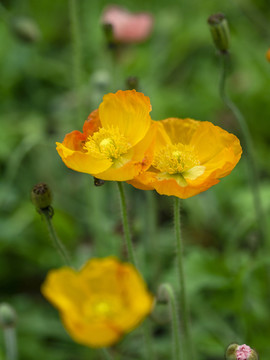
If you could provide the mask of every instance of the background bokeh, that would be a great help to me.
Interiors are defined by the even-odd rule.
[[[223,104],[219,96],[220,60],[212,43],[207,22],[208,16],[216,12],[226,13],[231,31],[231,61],[228,91],[245,116],[255,144],[256,160],[260,178],[262,199],[267,217],[270,209],[269,156],[270,130],[270,112],[269,93],[270,65],[264,56],[270,44],[270,6],[268,0],[237,0],[219,1],[181,0],[116,1],[132,11],[148,11],[154,16],[154,28],[151,36],[145,43],[126,46],[116,63],[107,47],[100,24],[100,16],[108,1],[96,0],[78,0],[82,67],[80,88],[74,87],[74,76],[69,3],[65,0],[50,1],[46,0],[0,1],[0,287],[0,301],[9,302],[16,309],[18,316],[17,331],[20,360],[66,360],[103,359],[102,353],[73,343],[63,329],[57,311],[40,295],[40,286],[50,268],[62,266],[62,261],[52,246],[45,225],[31,203],[29,197],[31,189],[38,182],[47,182],[53,191],[55,215],[53,219],[57,232],[71,253],[75,264],[79,267],[90,257],[114,254],[124,259],[125,253],[122,244],[121,219],[116,184],[107,182],[103,187],[94,187],[92,177],[85,174],[77,173],[65,167],[55,149],[55,142],[63,140],[65,134],[75,129],[81,130],[84,121],[92,110],[98,107],[104,93],[126,88],[125,81],[128,76],[138,76],[140,89],[151,98],[153,120],[170,117],[186,117],[211,121],[242,138],[233,115]],[[257,349],[262,359],[269,354],[270,320],[270,238],[262,244],[259,237],[253,208],[244,149],[244,155],[232,174],[206,192],[182,202],[182,225],[185,244],[185,266],[193,339],[196,346],[198,360],[222,360],[227,345],[232,342],[246,343]],[[126,184],[126,190],[134,241],[144,277],[155,294],[160,283],[167,281],[177,287],[174,264],[174,240],[172,217],[172,198],[137,190]],[[171,337],[167,305],[158,305],[148,322],[153,335],[153,345],[157,360],[171,358]],[[136,330],[113,348],[114,359],[143,359],[140,331]],[[0,332],[0,359],[4,359],[4,340]],[[22,20],[28,39],[17,29]]]

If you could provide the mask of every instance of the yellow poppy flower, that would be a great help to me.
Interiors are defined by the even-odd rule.
[[[66,135],[63,143],[57,143],[57,150],[63,161],[68,167],[76,171],[90,174],[100,179],[107,180],[125,181],[133,178],[140,173],[145,163],[148,162],[149,150],[153,144],[154,138],[154,127],[151,121],[150,116],[151,106],[149,98],[143,94],[132,90],[122,91],[120,90],[114,94],[110,93],[104,96],[103,101],[100,105],[98,110],[93,111],[85,122],[83,128],[83,133],[78,131],[74,131]]]
[[[152,164],[149,168],[134,179],[128,182],[137,188],[145,190],[155,189],[159,194],[172,195],[182,198],[188,198],[206,190],[219,182],[219,179],[229,174],[236,165],[241,157],[242,151],[238,138],[217,126],[209,122],[205,122],[188,119],[170,118],[157,122],[157,131],[155,147]]]
[[[130,331],[138,325],[143,319],[147,315],[151,312],[153,305],[153,296],[147,291],[145,283],[133,265],[119,262],[115,257],[108,257],[101,259],[93,259],[88,261],[80,271],[76,271],[68,267],[64,267],[57,270],[53,270],[49,272],[45,281],[42,286],[41,290],[43,294],[60,312],[63,324],[70,335],[76,342],[92,347],[106,347],[111,345],[118,341],[124,334]]]

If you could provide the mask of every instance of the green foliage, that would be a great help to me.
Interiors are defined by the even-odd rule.
[[[233,115],[223,106],[218,93],[220,67],[207,24],[207,18],[214,12],[226,13],[231,31],[231,73],[228,83],[228,91],[246,117],[255,144],[256,160],[261,182],[261,193],[265,210],[269,214],[270,205],[269,120],[270,116],[269,91],[270,64],[265,60],[265,53],[269,45],[269,26],[270,8],[267,0],[256,1],[248,0],[202,2],[198,0],[176,2],[172,0],[146,1],[117,1],[133,11],[149,11],[154,15],[155,25],[151,38],[144,43],[126,47],[117,64],[113,62],[110,51],[106,47],[100,24],[101,10],[110,3],[104,0],[78,1],[79,7],[83,70],[79,105],[73,88],[69,9],[67,1],[30,0],[13,2],[7,0],[0,3],[0,106],[1,120],[0,143],[0,302],[9,302],[16,310],[18,317],[18,346],[21,360],[47,360],[104,359],[102,352],[76,345],[64,331],[57,312],[40,295],[40,286],[50,268],[62,266],[62,261],[51,244],[45,224],[30,202],[31,187],[40,182],[48,183],[53,193],[55,214],[53,222],[59,236],[68,248],[77,267],[81,266],[88,257],[114,255],[125,258],[122,242],[121,218],[116,184],[107,182],[101,188],[94,187],[92,178],[86,174],[76,173],[65,167],[55,150],[55,142],[63,139],[65,134],[75,129],[80,130],[88,114],[97,107],[105,93],[125,88],[125,79],[129,76],[138,76],[141,91],[150,97],[153,109],[151,118],[186,117],[211,121],[242,138]],[[221,360],[229,343],[246,343],[257,350],[262,360],[269,354],[270,316],[269,298],[270,280],[269,239],[254,252],[259,239],[247,174],[244,154],[243,158],[232,174],[206,192],[182,202],[182,225],[185,244],[185,268],[193,338],[197,351],[196,360]],[[174,263],[174,242],[172,224],[172,199],[153,194],[152,199],[146,193],[126,185],[131,227],[136,250],[143,274],[154,294],[161,282],[170,282],[178,292]],[[168,359],[171,353],[170,325],[166,306],[159,304],[148,321],[153,335],[153,345],[157,360]],[[115,359],[143,359],[141,332],[137,329],[111,350]],[[25,42],[12,31],[11,21],[21,16],[32,19],[41,35],[33,43]],[[0,359],[4,359],[4,338],[0,333]],[[82,119],[77,116],[78,105],[82,112]]]

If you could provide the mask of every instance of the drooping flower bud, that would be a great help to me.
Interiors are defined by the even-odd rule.
[[[228,360],[257,360],[259,359],[257,354],[255,350],[254,350],[247,345],[246,344],[240,345],[236,344],[232,344],[228,346],[228,347],[225,354],[225,359]]]
[[[40,30],[34,20],[24,17],[15,17],[11,22],[10,26],[13,33],[21,40],[27,43],[32,43],[36,42],[40,39],[41,35]]]
[[[16,325],[16,321],[17,317],[15,311],[9,304],[5,303],[1,303],[0,306],[0,326],[4,328],[10,327],[14,327]]]
[[[229,48],[229,44],[230,34],[229,30],[228,23],[224,14],[220,13],[219,13],[211,15],[208,19],[208,22],[214,43],[217,49],[222,53],[227,53]]]
[[[38,210],[41,210],[49,208],[52,202],[52,194],[47,184],[43,183],[39,183],[33,187],[31,194],[31,199],[33,203]]]

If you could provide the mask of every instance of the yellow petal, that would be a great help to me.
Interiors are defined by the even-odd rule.
[[[51,302],[61,311],[67,311],[71,313],[77,313],[81,307],[83,303],[86,293],[84,288],[76,272],[70,268],[66,267],[56,270],[51,270],[48,274],[46,280],[42,285],[41,290],[44,296]]]
[[[107,159],[99,159],[95,158],[88,153],[80,151],[72,150],[66,147],[60,143],[56,143],[57,145],[56,149],[66,166],[76,171],[77,171],[94,175],[98,173],[102,172],[108,169],[112,164],[111,160]]]
[[[132,146],[138,143],[145,135],[150,125],[151,120],[149,114],[151,110],[151,106],[149,98],[142,93],[137,92],[134,90],[123,91],[119,90],[116,94],[110,93],[104,96],[103,101],[99,107],[99,115],[101,123],[104,128],[109,128],[114,127],[119,128],[121,134],[127,138]]]
[[[83,319],[78,319],[73,317],[72,314],[67,313],[63,313],[61,317],[64,325],[66,329],[73,339],[77,342],[81,344],[95,348],[107,347],[112,345],[119,340],[122,335],[123,335],[118,328],[108,322],[94,322],[90,323],[88,322],[84,322]]]

